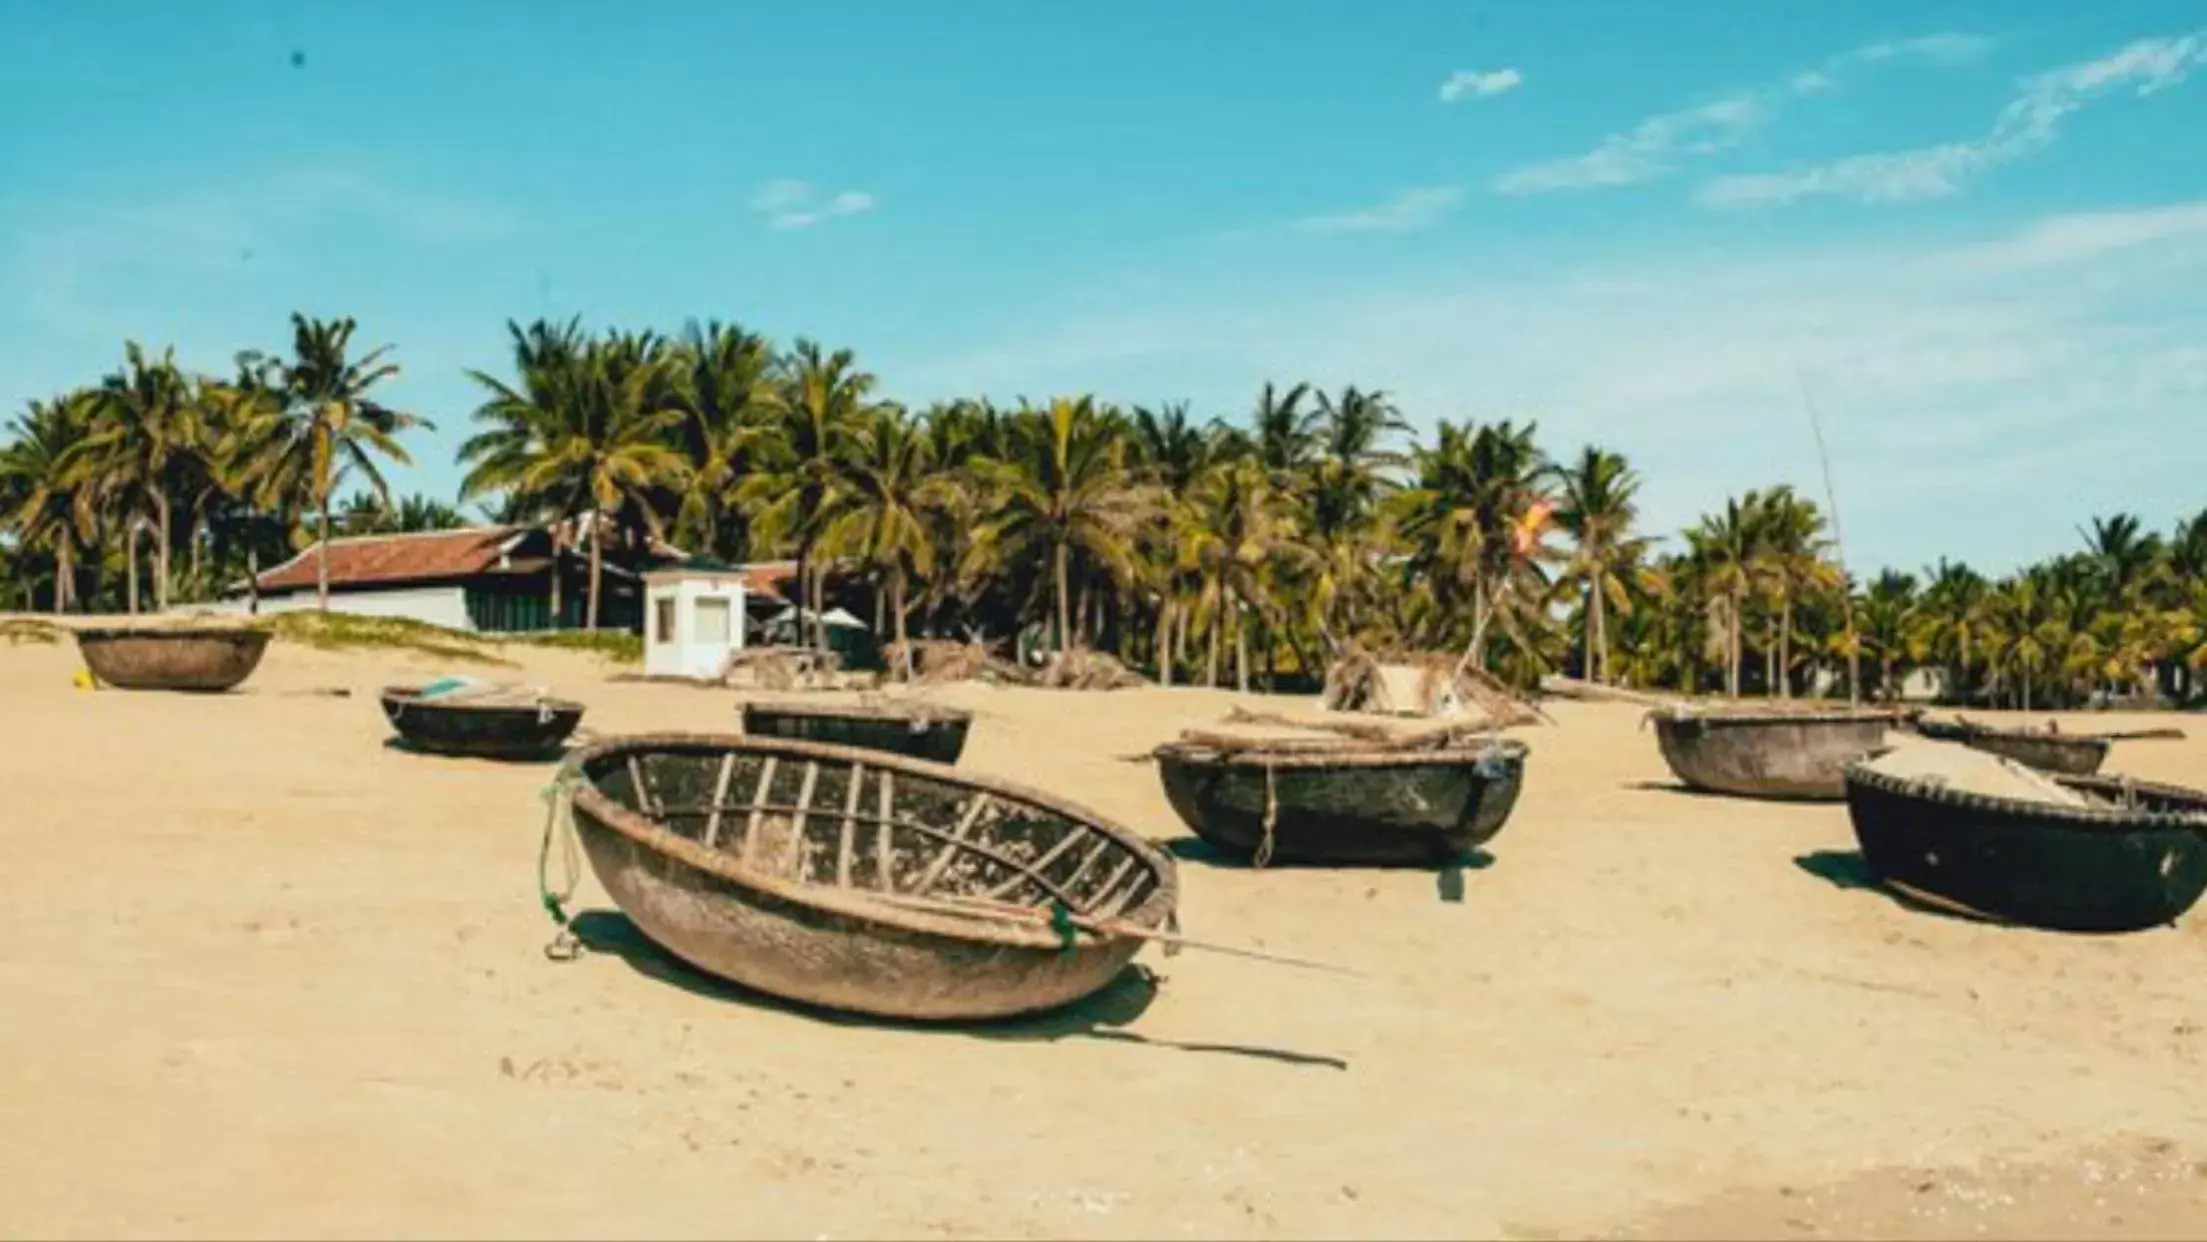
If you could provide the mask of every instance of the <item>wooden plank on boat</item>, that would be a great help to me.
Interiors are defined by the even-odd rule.
[[[749,867],[756,861],[762,822],[767,806],[769,792],[777,769],[778,756],[768,755],[763,762],[760,776],[746,819],[745,838],[741,845],[740,856],[745,866]]]
[[[863,780],[866,770],[863,764],[853,764],[850,769],[848,789],[838,835],[838,856],[836,878],[836,886],[840,889],[850,889],[854,854],[857,811],[862,795]]]
[[[820,766],[817,761],[809,761],[806,766],[800,789],[798,802],[799,810],[793,821],[794,831],[787,874],[791,879],[802,879],[806,854],[805,845]]]
[[[893,865],[893,844],[891,838],[894,823],[893,786],[893,769],[883,768],[880,774],[878,805],[879,809],[879,822],[876,838],[877,887],[885,892],[893,892],[895,888]]]
[[[993,798],[987,791],[978,791],[972,799],[953,830],[953,841],[943,846],[916,881],[904,891],[912,893],[926,893],[941,876],[960,851],[960,844],[977,824]]]
[[[723,814],[721,806],[726,800],[727,792],[733,776],[735,761],[735,752],[724,753],[719,769],[713,797],[714,808],[710,815],[703,843],[708,850],[716,847]]]

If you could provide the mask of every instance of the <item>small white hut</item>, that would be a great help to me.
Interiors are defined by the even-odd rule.
[[[654,677],[714,678],[721,675],[731,654],[744,648],[746,625],[746,586],[742,569],[705,557],[693,557],[644,574],[646,613],[644,656],[644,675]]]

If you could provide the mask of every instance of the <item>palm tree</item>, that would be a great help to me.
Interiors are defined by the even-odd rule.
[[[1744,656],[1743,630],[1747,600],[1755,587],[1761,493],[1751,490],[1742,497],[1728,499],[1722,512],[1704,516],[1697,527],[1687,532],[1687,542],[1712,600],[1721,609],[1725,666],[1725,693],[1731,697],[1739,697]]]
[[[1582,667],[1588,679],[1604,683],[1610,676],[1610,647],[1607,620],[1609,607],[1627,612],[1633,603],[1630,587],[1653,541],[1631,534],[1637,518],[1635,499],[1641,481],[1621,454],[1588,444],[1570,467],[1553,470],[1559,491],[1555,522],[1573,542],[1573,552],[1565,573],[1582,591],[1585,625]]]
[[[1090,398],[1054,399],[1046,409],[1025,411],[1012,425],[1008,459],[988,465],[995,489],[995,512],[982,526],[967,553],[969,562],[994,565],[1021,554],[1047,557],[1054,586],[1057,648],[1062,651],[1074,646],[1071,561],[1076,550],[1099,564],[1118,582],[1132,579],[1134,540],[1152,493],[1137,483],[1127,464],[1127,440],[1099,415]]]
[[[850,438],[846,455],[837,462],[841,485],[833,490],[821,514],[820,549],[829,556],[851,556],[876,570],[887,581],[895,640],[903,653],[905,678],[915,675],[907,635],[907,586],[912,577],[927,578],[935,572],[936,544],[932,516],[956,499],[956,486],[950,476],[939,470],[928,435],[900,409],[889,405],[866,413]]]
[[[1250,688],[1246,610],[1255,610],[1269,624],[1277,624],[1280,616],[1273,590],[1273,573],[1287,557],[1309,554],[1295,539],[1293,508],[1289,495],[1276,486],[1272,474],[1251,458],[1221,463],[1200,478],[1178,515],[1180,522],[1178,546],[1182,562],[1202,583],[1197,608],[1211,620],[1207,682],[1216,686],[1222,634],[1232,632],[1237,688],[1244,693]]]
[[[797,543],[800,634],[806,611],[812,614],[814,644],[825,647],[824,578],[812,561],[823,519],[842,480],[837,468],[849,438],[875,409],[875,376],[858,368],[851,350],[826,351],[812,340],[799,340],[779,384],[767,395],[766,410],[772,432],[762,440],[759,467],[737,487],[738,501],[750,505],[754,526]]]
[[[462,497],[498,489],[554,501],[561,521],[587,517],[590,549],[585,627],[596,631],[601,616],[604,554],[610,523],[631,508],[648,528],[659,524],[646,494],[658,481],[682,479],[685,465],[668,441],[684,412],[665,395],[663,344],[652,336],[618,337],[577,345],[541,323],[528,333],[511,326],[523,383],[518,389],[476,372],[473,376],[491,395],[474,417],[491,426],[462,445],[459,458],[474,465],[462,484]]]
[[[1444,420],[1439,426],[1436,447],[1415,453],[1416,485],[1396,495],[1403,537],[1410,549],[1404,567],[1431,584],[1440,615],[1447,617],[1468,590],[1472,621],[1466,661],[1484,670],[1489,664],[1488,626],[1498,621],[1520,649],[1529,642],[1525,629],[1546,590],[1542,563],[1556,557],[1541,541],[1554,508],[1546,492],[1547,462],[1535,444],[1535,425],[1517,426],[1509,421],[1473,428],[1456,426]]]
[[[95,391],[87,433],[75,448],[75,466],[97,502],[109,504],[129,515],[126,528],[129,568],[129,611],[138,612],[136,555],[140,531],[149,528],[155,532],[155,598],[157,611],[166,611],[171,597],[172,491],[180,466],[201,444],[198,403],[170,351],[152,360],[137,342],[126,343],[124,367],[106,377]]]
[[[507,322],[516,379],[513,385],[472,369],[466,375],[489,395],[471,417],[487,427],[462,443],[457,460],[470,467],[459,488],[462,502],[496,492],[503,498],[498,520],[510,526],[542,521],[549,531],[552,547],[548,609],[555,627],[565,624],[562,586],[565,532],[583,513],[589,486],[581,477],[538,469],[576,403],[576,388],[589,341],[577,318],[557,326],[540,319],[524,329],[512,320]],[[542,487],[524,486],[526,479],[535,479]]]
[[[90,548],[93,516],[86,489],[78,483],[70,463],[89,430],[92,395],[82,392],[59,397],[47,403],[32,402],[27,413],[13,422],[13,441],[0,450],[0,494],[9,501],[0,514],[25,551],[45,550],[56,562],[52,610],[58,614],[68,611],[73,598],[78,559]]]
[[[739,529],[731,540],[725,529],[742,518],[742,511],[730,505],[737,483],[748,473],[769,419],[778,376],[776,357],[765,337],[716,321],[704,325],[688,324],[674,352],[672,374],[675,396],[686,416],[677,433],[689,468],[678,519],[682,531],[693,533],[702,546],[716,555],[747,547],[749,533]]]
[[[264,414],[268,424],[253,433],[262,450],[251,466],[262,505],[296,502],[316,515],[317,605],[326,612],[329,598],[328,557],[332,497],[345,478],[357,470],[377,495],[388,499],[389,488],[377,464],[379,456],[403,465],[412,463],[396,436],[411,428],[435,429],[428,420],[391,408],[370,397],[371,389],[400,373],[397,364],[384,361],[390,347],[380,347],[355,360],[346,356],[358,324],[350,317],[326,322],[294,313],[292,356],[278,360],[251,352],[239,356],[240,368],[272,396]]]

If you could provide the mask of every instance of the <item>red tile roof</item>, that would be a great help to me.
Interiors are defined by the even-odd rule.
[[[333,587],[466,578],[499,568],[502,547],[521,532],[503,526],[444,531],[334,539],[328,545],[328,576]],[[317,557],[312,547],[291,560],[262,573],[257,582],[262,593],[315,588],[317,580]]]

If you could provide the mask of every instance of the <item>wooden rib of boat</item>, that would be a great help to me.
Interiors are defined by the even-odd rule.
[[[2080,808],[1975,794],[1883,774],[1858,761],[1845,771],[1850,818],[1867,866],[1882,880],[1905,894],[1994,920],[2063,931],[2122,932],[2173,923],[2194,905],[2207,887],[2207,791],[2101,776],[2055,776],[2061,785],[2094,799],[2096,805]]]
[[[971,713],[960,709],[917,702],[828,704],[752,701],[742,704],[743,731],[748,735],[803,740],[879,751],[953,765],[961,755],[970,729]]]
[[[644,934],[699,969],[776,996],[819,1006],[904,1019],[983,1019],[1043,1010],[1074,1001],[1105,987],[1174,911],[1179,889],[1172,859],[1138,834],[1055,796],[901,756],[788,739],[660,734],[613,739],[585,749],[569,760],[579,776],[570,794],[575,827],[600,883]]]
[[[1663,756],[1677,778],[1689,788],[1713,793],[1770,799],[1836,801],[1845,796],[1845,765],[1882,745],[1886,729],[1898,719],[1893,712],[1871,710],[1769,712],[1758,709],[1673,709],[1650,712]]]
[[[529,696],[476,699],[442,697],[422,698],[418,687],[386,687],[379,696],[383,712],[400,737],[411,746],[431,753],[472,757],[524,759],[555,755],[580,723],[585,705],[569,700]]]
[[[2112,744],[2108,738],[2086,734],[2063,734],[2045,730],[1991,727],[1966,721],[1952,722],[1922,720],[1915,727],[1926,738],[1956,742],[1978,750],[2000,755],[2039,770],[2062,775],[2091,775],[2101,768]]]
[[[128,690],[165,690],[211,693],[229,690],[241,683],[256,669],[272,636],[267,631],[243,626],[227,627],[205,626],[88,628],[75,631],[80,654],[92,676],[105,685]]]
[[[1278,741],[1229,747],[1212,740],[1180,740],[1153,751],[1168,800],[1192,832],[1223,851],[1259,862],[1331,865],[1441,865],[1455,861],[1493,838],[1504,825],[1521,791],[1527,747],[1514,740],[1458,739],[1439,747],[1376,746],[1336,740]]]

